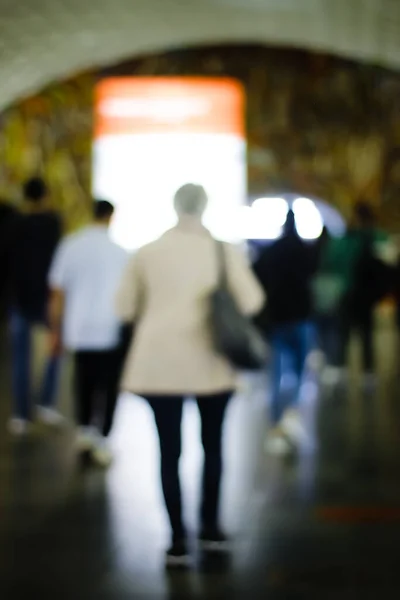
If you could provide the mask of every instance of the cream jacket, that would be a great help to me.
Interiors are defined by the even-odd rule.
[[[236,385],[236,374],[228,362],[213,349],[208,321],[209,297],[217,285],[218,275],[216,244],[210,234],[198,221],[188,218],[153,243],[140,249],[128,264],[117,297],[117,312],[123,322],[135,322],[135,333],[127,358],[122,381],[122,389],[140,395],[206,395],[235,389]],[[264,295],[245,258],[233,245],[225,245],[229,286],[239,306],[248,316],[257,313],[264,304]]]

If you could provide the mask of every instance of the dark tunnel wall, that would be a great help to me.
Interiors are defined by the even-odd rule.
[[[50,181],[55,202],[64,212],[69,229],[84,220],[88,212],[90,189],[92,102],[93,85],[98,77],[110,75],[160,75],[171,74],[226,75],[235,77],[244,82],[247,92],[248,167],[250,195],[294,191],[329,201],[346,216],[354,202],[363,197],[375,206],[382,224],[393,230],[400,230],[400,103],[400,74],[388,70],[309,52],[252,46],[223,46],[212,48],[183,49],[136,59],[99,73],[90,73],[51,87],[39,95],[7,110],[0,118],[0,196],[15,200],[21,180],[34,171],[42,171]]]

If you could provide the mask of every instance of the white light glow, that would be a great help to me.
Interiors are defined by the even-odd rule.
[[[239,241],[240,233],[235,222],[235,214],[244,201],[246,184],[245,165],[245,143],[230,136],[192,134],[150,134],[133,136],[109,136],[96,142],[94,154],[94,191],[99,197],[110,198],[117,208],[111,227],[111,236],[118,243],[129,250],[134,250],[156,239],[177,222],[173,207],[173,196],[179,187],[187,182],[200,183],[205,187],[210,199],[204,222],[217,238],[233,242]]]
[[[323,228],[323,221],[319,211],[312,200],[300,197],[293,202],[293,211],[295,215],[296,226],[299,236],[307,240],[317,239],[321,235]]]
[[[282,232],[282,228],[285,222],[288,209],[288,204],[284,198],[267,197],[256,199],[251,207],[242,207],[238,216],[237,227],[238,234],[245,239],[249,240],[253,239],[258,240],[273,240],[279,238]]]
[[[274,240],[279,238],[282,234],[289,207],[288,201],[281,197],[264,197],[254,201],[252,207],[241,207],[232,218],[232,224],[239,237],[249,240]],[[297,231],[301,238],[308,240],[316,239],[320,236],[323,226],[323,221],[319,210],[311,200],[306,198],[297,198],[293,203],[293,210],[295,215]]]
[[[237,213],[246,200],[246,145],[240,125],[244,118],[241,100],[243,92],[236,82],[214,79],[202,82],[195,78],[139,78],[103,81],[96,106],[97,129],[94,144],[94,195],[109,200],[116,206],[115,216],[111,225],[111,237],[127,250],[134,250],[156,239],[177,222],[173,206],[173,197],[178,188],[187,183],[202,184],[210,199],[204,222],[216,238],[232,242],[240,241]]]

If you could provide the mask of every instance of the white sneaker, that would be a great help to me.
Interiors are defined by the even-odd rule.
[[[308,355],[307,360],[307,366],[314,372],[321,372],[326,364],[326,357],[324,353],[320,350],[314,350]]]
[[[44,424],[55,427],[60,427],[64,425],[66,421],[64,417],[56,410],[48,407],[38,406],[37,409],[37,420]]]
[[[308,439],[307,433],[300,414],[297,410],[291,409],[286,412],[283,418],[281,425],[283,431],[292,443],[296,445],[304,444]]]
[[[78,452],[91,452],[95,448],[98,435],[98,431],[94,428],[89,426],[87,427],[78,427],[76,439],[75,444]]]
[[[18,436],[22,436],[28,434],[29,424],[27,420],[16,417],[12,417],[8,423],[8,431],[13,435]]]
[[[321,381],[324,385],[333,387],[340,384],[346,382],[346,370],[342,368],[327,365],[323,370],[321,376]]]
[[[113,460],[113,455],[106,439],[107,438],[102,438],[97,440],[91,452],[92,458],[93,460],[98,466],[106,468],[110,466]]]
[[[277,431],[271,431],[268,436],[265,442],[265,451],[270,454],[278,456],[288,455],[291,452],[292,448],[289,442],[286,438],[281,432]]]

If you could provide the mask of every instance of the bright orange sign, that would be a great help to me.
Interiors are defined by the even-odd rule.
[[[244,89],[238,81],[226,78],[222,79],[197,77],[124,77],[106,79],[100,82],[96,87],[95,138],[111,135],[171,133],[229,134],[244,138]]]

